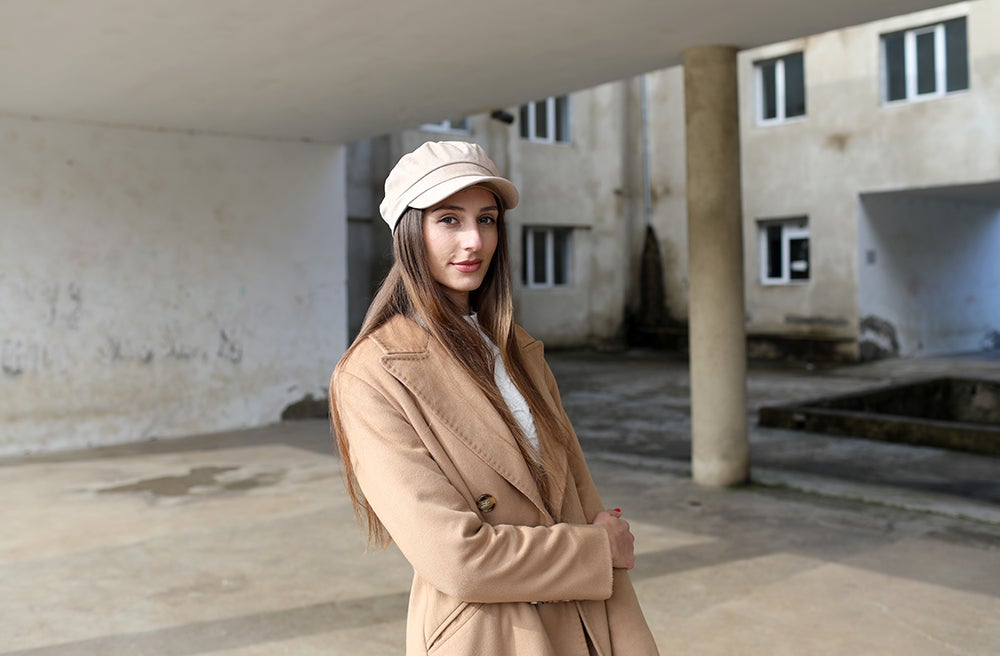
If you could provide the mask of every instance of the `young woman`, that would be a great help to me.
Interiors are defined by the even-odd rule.
[[[384,546],[393,540],[414,568],[406,636],[407,655],[642,656],[658,653],[626,572],[634,565],[633,537],[619,509],[603,508],[540,344],[514,323],[504,212],[518,205],[518,193],[478,145],[461,142],[426,143],[401,159],[388,176],[380,212],[393,232],[395,262],[369,310],[360,333],[333,373],[330,392],[331,415],[352,501],[373,543]]]

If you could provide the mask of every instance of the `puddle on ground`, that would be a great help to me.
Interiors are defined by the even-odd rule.
[[[263,472],[240,478],[224,477],[227,473],[239,470],[239,467],[198,467],[190,469],[186,475],[164,476],[146,479],[123,485],[97,490],[101,494],[118,493],[147,493],[161,497],[181,497],[191,495],[203,495],[234,491],[244,491],[276,484],[283,477],[281,472]]]

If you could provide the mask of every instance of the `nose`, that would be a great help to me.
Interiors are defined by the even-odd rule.
[[[480,231],[480,224],[477,220],[469,227],[462,231],[462,238],[461,245],[463,250],[473,252],[480,250],[482,246],[482,237]]]

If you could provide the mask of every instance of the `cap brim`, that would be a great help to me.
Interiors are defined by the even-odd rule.
[[[502,177],[469,175],[450,178],[426,190],[411,201],[407,205],[416,209],[426,209],[443,201],[455,193],[472,186],[480,186],[488,189],[496,194],[500,198],[504,210],[514,209],[519,201],[519,195],[517,189],[510,181]]]

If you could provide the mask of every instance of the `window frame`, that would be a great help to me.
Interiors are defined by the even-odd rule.
[[[471,122],[468,116],[457,120],[451,119],[445,119],[435,123],[425,123],[420,125],[419,129],[423,131],[434,132],[464,134],[471,134]],[[464,123],[464,127],[457,124]]]
[[[572,285],[573,237],[574,228],[566,226],[555,226],[527,225],[522,227],[522,254],[523,258],[522,279],[523,286],[528,289],[550,289],[568,287]],[[534,235],[538,233],[545,233],[545,280],[541,282],[535,282],[535,240]],[[563,283],[556,282],[556,232],[562,232],[566,235],[563,241],[565,251],[563,255],[564,259]]]
[[[570,95],[565,95],[552,96],[524,104],[519,109],[520,135],[522,139],[535,143],[558,144],[570,144],[572,140]],[[545,102],[545,113],[548,118],[546,122],[546,135],[539,136],[536,123],[537,119],[537,105]],[[559,135],[559,122],[557,118],[560,114],[564,135]],[[559,112],[561,99],[562,103],[562,112]]]
[[[939,98],[956,93],[968,91],[970,87],[968,72],[968,19],[965,15],[938,22],[881,34],[879,45],[880,69],[880,92],[882,103],[886,105],[906,104]],[[960,20],[966,20],[965,35],[965,87],[948,91],[948,61],[947,23]],[[918,37],[926,34],[934,34],[934,76],[935,86],[934,91],[919,93],[918,44]],[[889,99],[889,63],[888,42],[890,38],[903,35],[903,98]]]
[[[754,61],[755,99],[755,110],[758,125],[772,125],[803,120],[808,117],[808,107],[806,99],[805,60],[805,50],[798,50],[775,57]],[[787,116],[787,94],[786,60],[791,56],[802,54],[802,62],[803,113],[792,116]],[[764,67],[770,64],[775,64],[775,82],[774,99],[776,111],[775,117],[769,118],[764,116],[765,97],[764,88]]]
[[[812,280],[812,252],[811,244],[812,240],[807,216],[794,217],[778,219],[764,219],[757,222],[759,238],[759,280],[762,285],[769,286],[807,284]],[[768,229],[779,225],[782,229],[781,238],[781,276],[769,276],[770,250],[768,236]],[[805,239],[807,244],[807,276],[803,278],[792,278],[793,263],[791,257],[791,242],[798,239]]]

